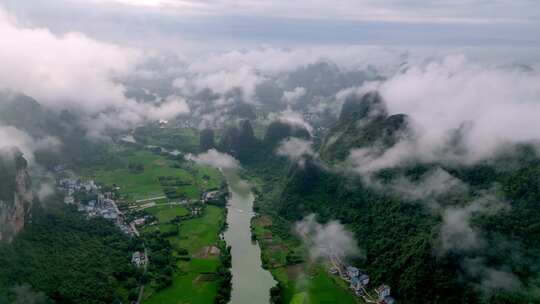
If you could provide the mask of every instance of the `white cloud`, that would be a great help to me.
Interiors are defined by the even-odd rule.
[[[337,258],[341,260],[350,257],[356,257],[364,255],[358,247],[353,234],[345,228],[342,224],[337,221],[332,221],[325,224],[318,223],[315,219],[315,215],[311,214],[295,224],[295,229],[302,239],[310,252],[310,256],[313,260]]]
[[[443,221],[440,230],[441,249],[443,252],[452,251],[459,251],[459,252],[482,249],[486,244],[484,240],[481,236],[479,230],[474,227],[471,222],[473,216],[481,214],[494,214],[505,208],[509,208],[508,204],[501,201],[495,196],[486,194],[467,205],[462,207],[451,207],[447,208],[442,211],[442,217]]]
[[[461,56],[449,56],[440,61],[436,60],[424,65],[412,67],[403,73],[399,73],[378,85],[369,84],[369,89],[377,86],[391,114],[404,113],[408,115],[414,136],[405,137],[393,147],[385,151],[375,148],[364,148],[351,151],[351,159],[361,171],[366,172],[397,165],[403,161],[412,160],[427,162],[437,161],[470,164],[491,157],[507,144],[540,141],[538,114],[540,110],[540,74],[536,71],[527,71],[517,68],[503,68],[474,63]]]
[[[408,179],[402,176],[386,187],[391,190],[397,193],[407,199],[413,200],[430,199],[435,199],[440,196],[449,193],[453,193],[454,195],[458,195],[468,190],[466,185],[460,180],[451,175],[446,171],[440,168],[438,168],[433,171],[428,173],[417,181],[413,183]]]
[[[303,157],[308,155],[311,156],[315,155],[312,146],[312,142],[305,140],[292,137],[294,138],[289,138],[282,141],[276,151],[276,154],[283,156],[285,156],[294,161],[302,161]]]
[[[476,258],[469,258],[465,259],[462,265],[468,274],[469,275],[480,280],[479,286],[485,294],[491,294],[494,292],[499,292],[502,290],[515,290],[523,286],[518,277],[509,270],[508,267],[496,268],[489,266],[484,258],[478,257]]]
[[[198,58],[188,66],[188,72],[193,73],[206,74],[224,71],[235,71],[242,67],[249,67],[263,74],[277,74],[291,71],[303,66],[325,60],[329,60],[337,64],[340,68],[351,69],[365,68],[370,65],[377,67],[384,70],[392,70],[401,63],[400,55],[402,55],[402,51],[386,47],[361,45],[363,46],[330,47],[320,46],[315,47],[289,48],[283,48],[267,46],[265,47],[251,48],[246,50],[235,50],[207,55]]]
[[[287,124],[293,127],[304,129],[308,131],[311,135],[313,132],[313,127],[309,123],[305,121],[302,114],[298,112],[294,111],[289,107],[287,109],[277,114],[271,112],[268,116],[268,120],[272,121],[277,120]]]
[[[251,67],[245,65],[233,70],[222,70],[211,73],[197,75],[192,78],[191,83],[197,90],[201,91],[205,89],[211,89],[214,93],[224,94],[236,88],[242,89],[242,92],[245,102],[253,102],[253,98],[256,85],[261,82],[263,78]],[[186,85],[184,81],[181,78],[174,81],[175,85]]]
[[[197,163],[214,167],[220,169],[235,169],[239,167],[239,162],[233,157],[225,153],[221,153],[214,149],[211,149],[206,152],[198,155],[192,155],[190,154],[186,155],[186,159],[193,161]]]
[[[296,103],[299,99],[306,95],[306,89],[302,87],[296,87],[294,90],[290,91],[284,91],[283,93],[282,100],[287,104],[292,104]]]
[[[94,40],[80,33],[72,32],[62,35],[57,35],[45,28],[29,28],[20,26],[14,18],[0,8],[0,34],[3,38],[0,42],[0,88],[6,88],[30,95],[47,108],[56,110],[67,109],[86,115],[86,125],[95,133],[111,127],[120,128],[132,127],[144,121],[162,118],[169,119],[179,114],[190,112],[186,102],[178,97],[170,96],[161,104],[139,103],[124,96],[125,87],[118,82],[119,78],[125,77],[134,71],[144,58],[142,53],[136,50]]]
[[[70,33],[60,36],[55,35],[45,28],[22,28],[0,8],[0,34],[3,38],[0,42],[0,65],[4,68],[0,69],[0,87],[8,88],[25,93],[52,107],[66,107],[79,108],[87,112],[96,113],[112,106],[121,106],[127,101],[123,95],[123,87],[113,81],[114,77],[128,74],[141,57],[136,51],[96,41],[89,38],[80,33]]]
[[[147,106],[147,116],[149,119],[156,120],[163,119],[168,120],[173,118],[179,114],[184,114],[189,113],[190,109],[186,101],[181,97],[172,95],[168,96],[164,102],[158,105],[154,106]]]
[[[50,137],[46,137],[42,139],[37,140],[33,138],[25,132],[11,126],[4,126],[0,125],[0,150],[13,148],[15,147],[19,149],[24,155],[24,156],[29,162],[33,162],[34,156],[34,152],[37,150],[53,150],[58,149],[61,144],[56,138]]]
[[[39,198],[40,201],[43,201],[55,193],[54,183],[50,182],[44,182],[46,183],[41,183],[38,190],[37,189],[37,194]]]

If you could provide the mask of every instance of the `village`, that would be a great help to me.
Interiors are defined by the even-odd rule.
[[[127,223],[124,213],[120,211],[115,200],[113,193],[109,191],[102,193],[101,188],[92,180],[86,181],[76,178],[64,178],[57,181],[57,190],[61,191],[64,195],[64,203],[68,205],[75,205],[78,211],[85,213],[88,218],[97,217],[101,217],[107,220],[113,221],[118,228],[125,234],[131,237],[139,235],[134,223]],[[137,251],[132,254],[132,264],[136,267],[141,267],[147,264],[147,260],[146,253]],[[95,199],[90,199],[84,204],[80,199],[76,199],[81,193],[89,197],[95,197]]]
[[[390,286],[383,284],[374,290],[376,295],[374,295],[368,291],[368,286],[370,282],[370,278],[367,274],[356,267],[350,265],[346,266],[342,262],[337,256],[333,256],[330,258],[331,266],[329,272],[334,275],[339,275],[340,278],[349,283],[350,289],[354,291],[355,295],[362,298],[366,303],[387,304],[394,304],[395,302],[394,298],[390,296]]]
[[[157,204],[154,200],[166,197],[155,197],[148,199],[138,201],[138,203],[145,203],[134,206],[130,206],[128,210],[129,215],[124,214],[118,207],[113,191],[103,191],[102,187],[96,184],[94,180],[89,180],[85,181],[79,178],[73,177],[57,179],[57,190],[64,193],[64,203],[68,205],[72,205],[76,206],[78,211],[84,213],[88,218],[97,217],[101,217],[107,220],[113,221],[122,232],[131,237],[139,237],[140,234],[137,228],[146,225],[153,225],[157,223],[151,215],[145,215],[137,217],[134,211],[138,211],[162,205],[166,205],[171,207],[177,205],[183,205],[188,207],[189,213],[185,218],[199,217],[202,213],[202,206],[191,201],[185,200],[177,202],[169,202],[161,204]],[[208,203],[212,203],[222,199],[220,190],[205,191],[201,196],[200,202],[204,204]],[[148,260],[145,252],[141,252],[137,251],[132,254],[132,263],[137,267],[141,267],[146,265]],[[64,172],[63,168],[57,168],[56,173]]]
[[[75,178],[62,178],[57,183],[57,189],[65,194],[64,201],[67,205],[76,205],[78,212],[83,212],[89,217],[96,217],[98,216],[108,220],[114,221],[121,231],[130,236],[136,235],[136,233],[125,220],[124,215],[119,209],[116,202],[113,198],[113,193],[109,191],[102,193],[100,186],[96,185],[93,180],[85,181]],[[75,198],[82,195],[88,198],[85,205],[81,199]]]

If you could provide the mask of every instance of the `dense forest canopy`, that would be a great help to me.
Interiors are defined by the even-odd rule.
[[[540,303],[540,34],[540,1],[414,1],[302,0],[288,1],[104,0],[6,1],[0,3],[0,298],[0,303],[134,303],[138,304],[225,303],[235,298],[235,260],[242,255],[227,240],[232,215],[242,215],[243,239],[260,271],[264,297],[274,304],[363,303]],[[248,302],[235,304],[259,304],[253,296]],[[241,195],[243,206],[232,206]]]

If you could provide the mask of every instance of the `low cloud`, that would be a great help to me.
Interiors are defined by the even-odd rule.
[[[0,150],[7,149],[16,148],[20,150],[28,161],[32,163],[34,159],[34,152],[38,150],[57,150],[61,144],[59,140],[53,137],[47,137],[40,139],[35,139],[33,138],[25,132],[11,126],[6,126],[0,125]]]
[[[452,163],[470,164],[491,157],[502,147],[508,144],[540,141],[540,136],[537,131],[540,125],[537,115],[540,111],[540,75],[537,71],[526,70],[515,67],[497,67],[475,63],[462,56],[450,56],[440,60],[436,60],[421,66],[416,66],[394,76],[380,84],[379,89],[391,114],[402,113],[409,115],[414,133],[414,140],[405,140],[386,152],[379,162],[394,164],[405,159],[420,159],[424,161],[441,161]]]
[[[352,149],[350,152],[347,160],[357,172],[363,175],[370,175],[382,169],[396,166],[416,155],[410,150],[414,149],[413,143],[406,141],[398,142],[398,143],[390,149],[386,150],[382,147],[376,145],[374,146],[364,148]]]
[[[163,118],[172,118],[179,114],[190,112],[186,102],[178,97],[172,96],[160,103],[140,103],[124,96],[126,90],[119,80],[135,72],[145,57],[143,53],[137,50],[95,40],[77,32],[71,32],[61,35],[54,34],[48,28],[33,28],[23,26],[0,7],[0,34],[3,38],[0,42],[0,65],[4,68],[0,69],[0,88],[24,93],[34,98],[44,107],[57,111],[67,109],[79,114],[87,121],[84,125],[95,134],[107,128],[130,128],[145,121]]]
[[[97,41],[87,37],[83,34],[74,32],[59,36],[54,34],[45,28],[27,28],[21,26],[0,7],[0,34],[3,38],[0,44],[0,62],[3,67],[0,72],[0,86],[28,94],[49,107],[60,109],[65,108],[78,109],[90,113],[97,113],[106,109],[111,106],[122,107],[126,101],[124,94],[124,88],[119,84],[113,81],[114,77],[125,75],[132,71],[141,58],[137,51]]]
[[[39,188],[37,192],[38,197],[40,201],[43,201],[49,197],[54,194],[55,190],[54,189],[54,184],[50,183],[42,183]]]
[[[182,97],[171,95],[166,98],[164,102],[158,105],[154,106],[147,106],[147,119],[157,120],[162,119],[168,120],[174,118],[180,114],[186,114],[190,112],[190,109],[186,101]]]
[[[471,223],[473,216],[484,215],[493,215],[505,208],[509,208],[509,204],[502,201],[497,197],[490,193],[486,193],[479,198],[463,207],[451,207],[447,208],[442,211],[442,224],[440,230],[441,249],[445,252],[451,251],[466,252],[472,250],[476,250],[484,248],[485,242],[482,238],[478,229],[474,227]]]
[[[381,191],[395,194],[406,200],[418,202],[420,201],[433,211],[438,212],[441,208],[441,201],[446,200],[448,195],[457,196],[466,195],[469,189],[467,185],[457,178],[448,173],[447,171],[441,168],[437,168],[420,177],[419,179],[412,181],[408,178],[404,176],[400,176],[385,185],[370,176],[366,176],[364,180],[367,184]]]
[[[293,127],[306,129],[310,134],[313,134],[313,127],[309,123],[305,121],[302,114],[298,112],[294,111],[289,107],[287,109],[279,113],[272,113],[268,116],[268,120],[272,121],[277,120],[287,124]]]
[[[196,74],[188,81],[184,78],[179,78],[174,81],[174,85],[180,88],[191,87],[198,91],[202,91],[206,89],[212,90],[212,92],[220,94],[225,94],[235,89],[241,89],[243,100],[246,102],[254,102],[255,86],[264,79],[251,67],[245,65],[233,70],[222,70],[205,74]]]
[[[276,155],[284,156],[295,162],[297,162],[303,166],[304,161],[304,157],[309,156],[314,156],[315,154],[312,147],[312,142],[303,139],[291,137],[282,141],[276,151]]]
[[[187,154],[185,159],[193,161],[200,164],[211,166],[216,168],[225,170],[230,169],[235,169],[239,167],[239,162],[233,157],[228,154],[222,153],[214,149],[211,149],[206,152],[197,155]]]
[[[478,286],[484,295],[489,295],[501,290],[515,290],[523,286],[518,277],[513,273],[511,269],[503,264],[498,266],[488,264],[484,255],[488,243],[483,234],[483,231],[472,223],[473,217],[493,215],[504,209],[510,208],[510,205],[490,193],[486,193],[479,198],[471,203],[461,207],[449,207],[441,210],[442,222],[439,233],[440,246],[438,249],[440,254],[445,254],[451,252],[472,256],[466,258],[461,262],[461,266],[467,276],[473,278],[478,282]]]
[[[364,255],[357,245],[353,234],[347,230],[344,226],[337,221],[332,221],[325,224],[321,224],[316,221],[314,213],[295,224],[295,229],[309,250],[310,256],[312,260],[336,258],[345,259],[348,257],[356,257]]]
[[[493,294],[495,292],[503,290],[507,291],[511,290],[515,290],[523,286],[518,277],[509,270],[504,267],[496,268],[488,266],[484,258],[469,258],[464,260],[463,266],[469,276],[476,278],[479,282],[478,286],[483,293],[487,295]]]
[[[287,104],[294,104],[298,102],[298,100],[306,95],[306,89],[303,87],[296,87],[294,90],[290,91],[285,91],[283,92],[282,101]]]

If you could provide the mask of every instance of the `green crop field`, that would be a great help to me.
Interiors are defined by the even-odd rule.
[[[335,299],[339,299],[339,303],[348,304],[353,304],[362,303],[359,298],[353,295],[339,277],[331,275],[325,271],[324,267],[316,265],[313,270],[309,271],[315,273],[307,273],[300,277],[296,281],[289,278],[285,267],[271,269],[271,273],[274,275],[275,279],[283,283],[285,300],[284,303],[297,303],[293,301],[299,301],[299,294],[303,294],[302,301],[298,303],[314,304],[335,303]]]
[[[338,303],[349,304],[359,303],[359,300],[349,291],[344,288],[343,283],[339,277],[328,274],[323,267],[319,267],[318,272],[316,275],[310,278],[309,291],[309,302],[307,303],[313,304],[334,303],[336,299],[340,299]]]
[[[180,228],[180,238],[176,238],[170,239],[171,243],[181,248],[185,248],[192,254],[198,253],[203,247],[216,244],[221,225],[225,219],[223,209],[213,206],[206,206],[204,214],[202,217],[182,222]]]
[[[291,304],[307,304],[307,294],[306,292],[303,292],[295,294],[290,303]]]
[[[212,303],[217,293],[217,283],[213,280],[205,279],[205,273],[212,273],[216,271],[219,266],[219,259],[217,256],[197,257],[204,247],[215,245],[218,240],[218,236],[220,228],[225,218],[223,209],[213,206],[206,206],[205,211],[202,217],[181,222],[180,227],[180,232],[178,236],[170,237],[167,239],[177,248],[182,248],[187,249],[189,253],[193,258],[189,261],[178,261],[178,268],[173,278],[173,282],[171,286],[157,292],[149,290],[145,293],[145,299],[142,303],[149,304],[172,304],[185,303],[195,304]],[[160,206],[147,209],[150,213],[154,211],[160,222],[159,229],[168,229],[167,224],[162,223],[179,215],[186,211],[184,207],[174,207],[167,210],[168,206]]]
[[[185,207],[174,205],[162,205],[148,208],[147,207],[146,211],[153,215],[157,217],[160,223],[165,223],[169,222],[178,216],[183,216],[188,214],[189,212]]]
[[[175,201],[179,201],[183,198],[196,200],[200,198],[203,192],[220,187],[222,180],[221,172],[213,168],[189,162],[179,162],[145,150],[134,151],[129,149],[122,152],[123,161],[126,167],[104,168],[99,168],[86,176],[109,186],[118,186],[122,196],[127,197],[127,203],[141,205],[154,202],[158,205],[143,210],[157,217],[157,225],[146,225],[140,228],[143,237],[154,237],[149,233],[159,231],[173,236],[167,237],[174,249],[172,254],[177,257],[180,249],[187,249],[191,260],[178,260],[172,278],[172,285],[156,292],[154,284],[147,284],[144,291],[143,302],[149,304],[212,303],[217,295],[217,283],[213,276],[220,264],[219,256],[207,254],[208,247],[216,245],[218,240],[220,228],[225,220],[224,209],[214,206],[205,206],[202,217],[182,221],[178,224],[170,222],[177,217],[188,215],[189,211],[185,206],[175,205],[168,205],[169,199],[165,198],[157,198],[165,195],[165,190],[174,194],[182,194]],[[143,202],[135,202],[142,199],[150,199]],[[170,234],[175,231],[179,231],[177,235]]]
[[[187,128],[166,128],[162,129],[155,126],[147,126],[143,128],[139,128],[138,132],[138,136],[144,138],[145,144],[151,145],[162,146],[168,149],[177,149],[186,152],[197,153],[199,148],[199,133],[197,129]]]
[[[97,170],[94,175],[96,181],[109,185],[118,185],[122,194],[126,195],[130,195],[135,199],[163,195],[162,187],[158,179],[161,176],[171,176],[179,178],[183,180],[190,181],[191,177],[189,173],[180,168],[172,168],[173,162],[161,156],[155,155],[147,151],[137,151],[126,158],[127,163],[140,164],[144,167],[144,171],[140,172],[134,172],[126,168],[111,170]]]
[[[142,302],[146,304],[200,304],[213,303],[215,297],[217,293],[217,286],[216,282],[203,280],[201,273],[210,272],[215,272],[219,264],[219,260],[215,258],[213,259],[193,259],[189,262],[179,262],[179,267],[181,271],[174,275],[172,287],[171,286],[151,295],[151,297]]]
[[[192,199],[199,199],[203,191],[219,187],[222,179],[218,170],[212,168],[191,163],[185,163],[181,165],[160,155],[156,155],[148,151],[135,151],[133,152],[126,152],[125,162],[128,164],[143,166],[144,170],[137,171],[127,168],[129,167],[110,170],[102,168],[95,171],[86,177],[95,179],[98,182],[111,186],[115,185],[120,187],[120,191],[123,195],[127,195],[133,200],[164,196],[163,185],[159,182],[159,177],[167,177],[186,184],[175,188],[187,198]]]

